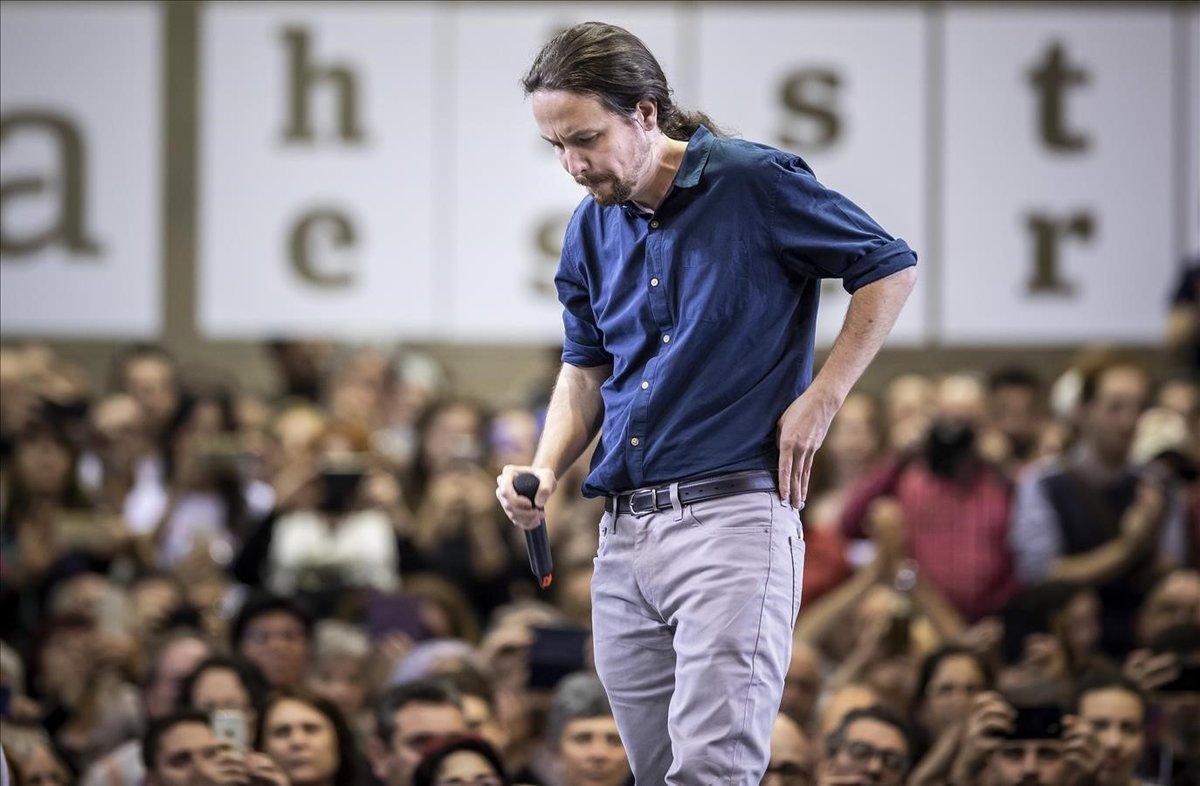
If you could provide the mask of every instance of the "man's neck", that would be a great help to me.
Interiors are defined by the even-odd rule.
[[[662,203],[673,184],[677,172],[681,165],[688,145],[687,141],[675,140],[660,134],[659,139],[652,149],[651,162],[645,182],[631,195],[631,201],[639,207],[652,212]]]
[[[1101,482],[1111,482],[1123,474],[1128,468],[1127,462],[1123,459],[1116,459],[1104,456],[1102,452],[1089,440],[1085,439],[1080,442],[1075,453],[1076,463],[1086,474]]]

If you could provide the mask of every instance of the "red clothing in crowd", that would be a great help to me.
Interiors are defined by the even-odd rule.
[[[863,526],[870,503],[882,496],[895,496],[904,513],[906,552],[917,562],[921,578],[938,590],[969,622],[999,611],[1017,588],[1013,559],[1007,542],[1012,491],[1011,484],[996,471],[982,465],[969,480],[951,480],[933,475],[921,459],[891,460],[849,490],[843,511],[842,532],[846,538],[865,538]]]
[[[804,604],[809,604],[840,584],[851,576],[853,571],[845,555],[845,542],[839,531],[833,528],[812,527],[805,529],[805,563],[802,584],[802,598]]]

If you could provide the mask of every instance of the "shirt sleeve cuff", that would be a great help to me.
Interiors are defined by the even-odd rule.
[[[576,343],[567,338],[563,340],[562,361],[570,365],[580,367],[593,367],[607,365],[612,362],[611,357],[601,349]]]
[[[843,287],[848,293],[852,294],[861,287],[887,277],[917,263],[917,256],[903,239],[896,239],[875,249],[853,264],[848,274],[843,277]]]

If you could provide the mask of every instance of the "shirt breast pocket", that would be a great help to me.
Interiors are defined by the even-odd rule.
[[[681,307],[680,312],[691,321],[710,323],[727,323],[742,314],[749,308],[751,296],[751,283],[749,278],[734,271],[715,264],[682,267],[681,286],[679,292]]]

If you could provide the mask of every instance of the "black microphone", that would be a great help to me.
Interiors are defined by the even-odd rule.
[[[542,589],[549,588],[553,578],[553,564],[544,516],[539,512],[541,520],[539,526],[532,530],[525,530],[527,550],[532,571],[537,578]],[[518,494],[528,499],[537,511],[535,500],[540,483],[537,476],[531,473],[521,473],[513,481],[514,488]]]

